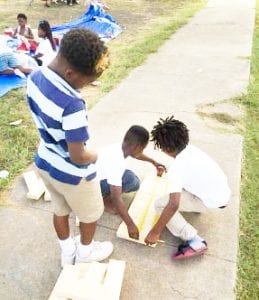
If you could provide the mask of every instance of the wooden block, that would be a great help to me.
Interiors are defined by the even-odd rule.
[[[140,188],[136,194],[134,199],[129,209],[129,213],[132,218],[137,226],[139,230],[140,235],[139,240],[132,239],[128,236],[128,232],[126,224],[123,221],[120,225],[117,231],[116,235],[120,238],[126,239],[138,243],[145,244],[144,240],[147,235],[151,229],[157,221],[159,217],[156,211],[155,212],[154,204],[157,199],[167,194],[167,182],[165,177],[158,177],[152,174],[150,174],[145,178],[141,184]],[[156,245],[152,245],[153,247]]]
[[[104,286],[105,290],[109,291],[109,295],[111,300],[119,300],[123,280],[123,276],[125,268],[125,261],[113,260],[112,258],[109,262],[104,282]]]
[[[45,187],[44,198],[45,201],[51,201],[51,195],[48,189]]]
[[[108,264],[95,262],[89,263],[82,263],[74,265],[66,265],[62,271],[52,292],[48,300],[65,300],[69,299],[78,300],[101,300],[105,299],[110,300],[119,300],[119,297],[121,289],[125,267],[125,261],[110,260]]]
[[[37,200],[42,196],[45,191],[46,188],[41,178],[38,177],[34,171],[29,171],[22,174],[26,183],[28,189],[27,198]]]

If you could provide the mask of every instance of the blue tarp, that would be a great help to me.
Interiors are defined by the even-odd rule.
[[[113,18],[111,15],[105,13],[103,9],[99,6],[95,4],[90,4],[88,11],[82,15],[77,19],[64,24],[52,27],[52,31],[54,34],[65,34],[69,30],[73,28],[84,28],[89,29],[97,33],[101,39],[111,39],[115,37],[122,32],[121,28]]]
[[[26,79],[18,77],[17,75],[0,75],[0,97],[1,97],[11,90],[14,89],[26,86]]]

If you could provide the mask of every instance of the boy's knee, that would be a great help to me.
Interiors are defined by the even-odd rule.
[[[133,181],[132,190],[133,191],[137,191],[140,187],[140,180],[136,175]]]
[[[140,180],[135,174],[135,173],[130,170],[126,170],[124,173],[122,180],[122,191],[126,193],[131,192],[137,191],[139,189],[140,185]]]
[[[110,186],[107,181],[106,178],[105,180],[101,180],[100,183],[101,192],[103,197],[107,195],[108,194],[110,194]]]

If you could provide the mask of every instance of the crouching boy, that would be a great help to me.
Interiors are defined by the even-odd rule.
[[[206,154],[198,148],[189,144],[189,136],[187,127],[181,122],[177,120],[172,116],[165,119],[161,119],[153,129],[151,133],[155,148],[159,148],[165,153],[173,158],[168,174],[169,196],[157,200],[155,204],[156,208],[160,215],[159,219],[147,236],[145,240],[146,244],[152,244],[157,242],[165,225],[173,235],[183,240],[185,242],[179,246],[178,251],[171,257],[174,259],[182,259],[201,254],[207,251],[207,244],[205,240],[199,236],[196,229],[183,218],[179,211],[205,212],[207,208],[212,208],[216,209],[223,208],[229,203],[230,191],[226,176],[216,162]]]
[[[157,173],[161,175],[165,169],[163,165],[157,162],[143,153],[149,141],[149,132],[143,127],[138,125],[134,125],[129,128],[124,137],[122,142],[109,145],[103,148],[98,154],[97,167],[97,171],[105,206],[107,211],[119,214],[127,226],[129,236],[132,238],[139,239],[139,230],[129,214],[122,198],[122,193],[126,193],[136,191],[139,189],[140,181],[136,174],[132,171],[126,168],[126,158],[130,157],[151,163],[157,169]]]

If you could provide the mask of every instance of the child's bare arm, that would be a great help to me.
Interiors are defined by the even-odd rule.
[[[16,28],[13,33],[12,37],[16,37],[17,35],[17,30],[18,32],[17,28]]]
[[[127,225],[128,233],[131,238],[138,239],[139,237],[139,232],[137,227],[134,222],[130,216],[122,198],[122,188],[118,186],[110,185],[110,190],[111,192],[110,196],[113,203],[117,209],[119,214],[122,219],[126,224]]]
[[[69,154],[71,161],[75,163],[76,164],[84,164],[95,163],[97,159],[97,154],[93,151],[88,150],[86,151],[84,147],[84,143],[82,142],[78,142],[76,143],[68,143],[68,148]]]
[[[146,244],[151,245],[151,244],[155,244],[159,239],[162,232],[166,225],[173,216],[178,209],[179,208],[180,198],[181,193],[173,193],[168,197],[170,197],[169,201],[167,205],[163,210],[157,222],[151,230],[145,239]]]

